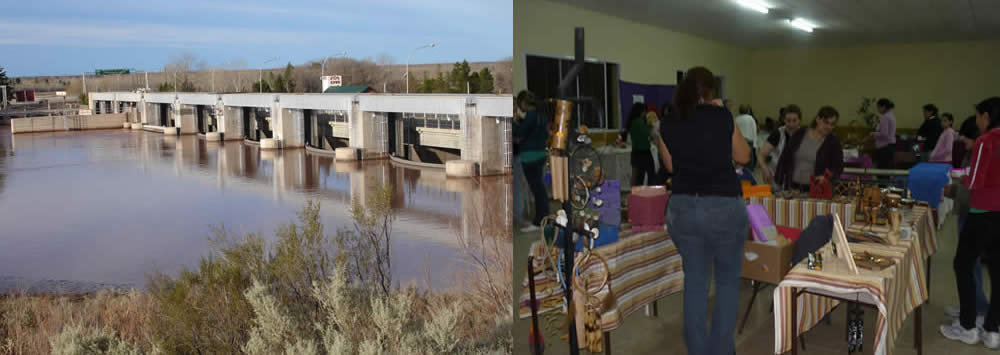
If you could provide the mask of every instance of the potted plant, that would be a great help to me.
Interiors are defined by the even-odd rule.
[[[876,110],[876,98],[872,97],[862,97],[861,103],[857,111],[857,118],[848,123],[850,130],[847,136],[844,140],[845,147],[855,147],[864,152],[874,152],[874,141],[869,133],[877,130],[879,124],[880,116]]]

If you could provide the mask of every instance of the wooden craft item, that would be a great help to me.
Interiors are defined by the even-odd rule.
[[[569,123],[571,119],[573,104],[571,101],[565,100],[556,100],[554,120],[555,126],[555,133],[552,138],[551,147],[558,150],[563,150],[567,149],[567,144],[569,132]]]
[[[889,220],[890,230],[887,236],[888,242],[892,245],[898,245],[900,237],[901,215],[897,209],[894,208],[889,210]]]
[[[852,255],[857,266],[870,270],[880,271],[893,265],[894,263],[893,259],[873,255],[867,252]]]
[[[565,201],[569,198],[567,179],[568,181],[568,158],[560,156],[554,155],[550,157],[550,168],[552,180],[552,192],[554,200]]]
[[[854,274],[858,274],[858,269],[856,265],[842,224],[839,215],[833,213],[834,225],[833,235],[830,243],[834,245],[836,249],[836,258],[846,265],[849,271]]]
[[[886,194],[886,199],[887,203],[890,208],[896,208],[900,206],[900,203],[902,198],[900,195],[893,193],[888,193],[890,194]]]

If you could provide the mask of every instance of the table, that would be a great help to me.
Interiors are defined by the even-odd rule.
[[[898,245],[892,246],[869,243],[851,243],[852,251],[865,252],[888,256],[897,260],[897,264],[881,271],[862,270],[861,275],[853,275],[842,269],[837,269],[835,263],[828,263],[822,271],[809,270],[804,262],[794,266],[774,292],[775,340],[775,353],[779,354],[791,350],[793,354],[797,354],[797,347],[793,347],[798,335],[811,328],[843,300],[852,300],[877,307],[879,313],[873,341],[876,355],[891,354],[903,324],[908,315],[915,312],[917,322],[921,321],[920,306],[926,302],[929,294],[925,269],[925,260],[936,251],[937,245],[930,207],[918,206],[903,212],[903,220],[912,226],[913,232],[910,239],[901,241]],[[916,345],[920,354],[922,341],[919,324],[915,327]]]
[[[614,305],[601,315],[600,324],[604,332],[605,350],[609,350],[611,331],[621,326],[628,315],[658,299],[683,290],[683,275],[681,258],[667,231],[658,231],[632,234],[630,229],[624,229],[619,236],[619,241],[593,249],[606,257],[610,268],[611,291],[615,299]],[[552,272],[549,270],[535,275],[535,294],[539,307],[538,314],[561,309],[564,295],[561,285],[557,284]],[[531,317],[530,298],[527,276],[525,276],[519,302],[519,315],[521,319]],[[584,276],[594,273],[603,273],[603,265],[596,261],[584,265],[579,273]],[[603,298],[608,292],[606,288],[597,294]],[[533,255],[538,248],[533,245],[532,250]]]

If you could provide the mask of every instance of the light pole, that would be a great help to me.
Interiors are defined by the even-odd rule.
[[[278,57],[275,57],[268,60],[263,63],[259,70],[259,80],[258,82],[259,92],[262,93],[262,88],[263,84],[262,77],[262,69],[263,65],[265,65],[271,62],[278,60]]]
[[[418,47],[412,50],[411,51],[408,55],[406,65],[406,72],[404,76],[406,83],[406,92],[408,95],[409,91],[409,73],[408,69],[410,58],[415,51],[425,48],[432,48],[436,46],[436,43],[432,42],[432,43]]]
[[[325,76],[325,65],[327,61],[331,58],[342,57],[347,57],[347,51],[343,51],[343,52],[336,54],[335,55],[326,57],[322,63],[321,68],[321,76]]]

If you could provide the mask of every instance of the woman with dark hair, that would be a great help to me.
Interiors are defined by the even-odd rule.
[[[958,168],[968,166],[969,162],[969,154],[972,146],[979,135],[979,130],[976,123],[976,115],[970,116],[963,122],[958,131],[959,135],[953,149],[953,167]]]
[[[535,215],[531,224],[520,231],[525,232],[531,232],[539,229],[542,219],[549,214],[548,207],[549,201],[547,192],[544,183],[544,170],[546,154],[546,142],[548,138],[547,119],[536,110],[536,99],[534,94],[528,91],[521,91],[516,98],[518,109],[523,117],[518,125],[514,127],[512,134],[513,138],[520,143],[520,161],[528,186],[532,193],[534,201]]]
[[[765,183],[770,184],[774,182],[774,172],[788,140],[792,136],[801,128],[801,119],[802,115],[801,110],[797,105],[792,104],[780,109],[783,116],[778,118],[785,123],[772,133],[763,144],[763,147],[757,152]]]
[[[804,191],[808,191],[811,183],[811,177],[823,178],[825,172],[830,171],[834,177],[839,177],[843,170],[843,153],[841,144],[836,136],[832,134],[839,118],[837,110],[830,106],[824,106],[818,111],[817,115],[809,129],[799,130],[789,139],[777,165],[775,177],[776,183],[780,186],[785,186]]]
[[[646,117],[647,108],[645,104],[637,102],[631,108],[626,125],[627,128],[620,137],[620,141],[625,142],[630,134],[632,136],[630,161],[632,169],[632,173],[631,186],[636,186],[645,185],[647,176],[651,184],[655,179],[655,164],[650,149],[651,126]]]
[[[976,105],[976,122],[981,134],[974,143],[969,175],[963,179],[963,184],[968,187],[970,208],[966,223],[959,237],[956,253],[953,264],[958,288],[960,311],[958,322],[941,325],[939,331],[948,339],[961,341],[970,345],[982,342],[987,348],[1000,349],[1000,333],[997,325],[1000,320],[1000,287],[993,287],[988,312],[984,320],[981,331],[976,328],[976,298],[973,277],[973,268],[977,259],[981,257],[989,271],[992,285],[1000,285],[1000,157],[1000,97],[991,97]]]
[[[684,337],[689,354],[732,354],[734,350],[733,334],[738,312],[739,283],[743,249],[749,226],[748,218],[740,184],[733,164],[747,164],[750,160],[750,147],[735,124],[732,114],[723,107],[714,106],[715,81],[712,72],[702,66],[689,69],[675,92],[675,110],[661,122],[661,156],[668,170],[674,172],[671,200],[667,207],[667,224],[672,238],[683,260],[684,284],[683,309]],[[707,315],[709,282],[715,280],[715,294],[710,331]]]
[[[951,164],[952,160],[952,152],[953,146],[958,134],[952,127],[954,119],[951,113],[943,113],[940,123],[942,130],[932,151],[928,160],[932,162],[945,163]]]
[[[943,131],[941,121],[938,117],[938,108],[932,104],[925,104],[922,108],[925,120],[918,131],[918,137],[921,137],[924,141],[924,143],[922,151],[929,151],[935,148],[938,140]]]
[[[895,167],[896,127],[896,119],[892,111],[894,107],[894,103],[886,98],[882,98],[877,101],[877,109],[881,117],[877,131],[870,134],[875,138],[876,151],[874,156],[876,167],[883,169],[892,169]]]

